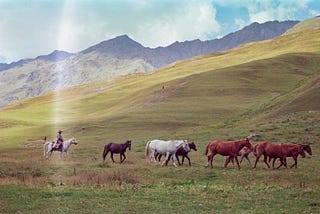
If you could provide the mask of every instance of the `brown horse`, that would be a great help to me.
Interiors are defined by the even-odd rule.
[[[240,166],[237,156],[238,156],[240,150],[245,146],[251,149],[252,149],[252,145],[250,143],[248,138],[246,137],[245,139],[236,141],[230,141],[224,142],[219,140],[215,140],[211,142],[210,142],[206,145],[205,154],[206,155],[207,155],[210,148],[211,153],[208,157],[208,163],[206,164],[206,168],[211,162],[211,168],[213,167],[212,164],[213,159],[216,154],[220,154],[221,155],[231,157],[226,159],[224,166],[225,169],[232,158],[235,158],[239,171],[241,169]]]
[[[184,162],[184,158],[187,158],[189,162],[189,166],[191,166],[191,162],[190,159],[188,155],[189,151],[187,151],[181,147],[177,150],[175,155],[179,165],[181,165],[179,160],[178,156],[182,156],[182,166]],[[190,143],[189,144],[190,150],[193,149],[194,151],[198,151],[197,150],[196,146],[194,142]],[[158,153],[155,155],[155,159],[157,159],[158,157],[159,162],[160,162],[162,155]],[[169,159],[171,158],[170,156]]]
[[[304,151],[305,151],[310,155],[312,155],[312,151],[310,145],[311,144],[287,144],[290,145],[293,147],[297,147],[295,146],[301,145]],[[272,167],[273,168],[274,168],[275,162],[277,158],[273,158]],[[297,169],[297,162],[296,162],[291,166],[291,169],[294,165]],[[270,163],[272,158],[270,156],[269,159],[269,165]],[[290,157],[292,156],[287,156]]]
[[[103,164],[105,161],[105,159],[109,151],[111,152],[111,158],[113,162],[114,164],[115,162],[113,158],[113,154],[116,153],[120,153],[120,163],[124,163],[122,162],[126,159],[125,152],[128,147],[130,151],[131,149],[131,140],[127,140],[126,142],[122,144],[112,143],[112,142],[105,145],[103,153]],[[122,158],[123,155],[123,160]]]
[[[287,169],[286,157],[291,157],[293,158],[295,162],[291,167],[296,166],[297,168],[297,158],[299,154],[300,154],[304,159],[305,155],[302,145],[292,146],[292,144],[274,144],[267,142],[261,142],[255,146],[253,152],[256,157],[254,168],[256,168],[257,163],[262,154],[263,155],[265,164],[270,168],[270,166],[267,161],[267,158],[280,158],[281,164],[276,168],[280,168],[283,164]]]
[[[251,167],[251,162],[248,156],[253,150],[252,148],[244,147],[239,151],[238,156],[240,156],[240,162],[239,162],[241,166],[241,164],[244,158],[247,159],[248,162]],[[233,158],[229,156],[229,157],[226,158],[226,160],[227,162],[229,158],[234,165],[234,160]]]

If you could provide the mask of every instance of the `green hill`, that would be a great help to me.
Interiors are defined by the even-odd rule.
[[[99,82],[94,84],[77,87],[29,100],[0,109],[1,146],[15,146],[25,139],[37,139],[44,134],[49,135],[62,128],[71,134],[81,135],[86,140],[104,135],[116,134],[115,130],[127,130],[126,137],[132,135],[137,137],[148,136],[159,137],[180,131],[199,128],[222,127],[243,119],[243,115],[247,115],[245,120],[253,120],[257,118],[267,118],[273,115],[284,114],[300,111],[319,110],[318,92],[320,41],[320,29],[308,29],[285,35],[272,40],[248,44],[228,51],[196,57],[170,65],[151,74],[143,74],[129,75],[110,82]]]
[[[289,29],[286,33],[287,34],[293,33],[306,30],[316,30],[320,28],[320,18],[318,15],[317,17],[306,20],[300,23],[299,23],[293,27]]]

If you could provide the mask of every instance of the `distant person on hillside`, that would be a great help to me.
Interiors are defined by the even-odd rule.
[[[59,130],[57,134],[57,139],[53,146],[53,148],[57,147],[58,149],[60,146],[63,142],[64,141],[62,135],[62,130]]]

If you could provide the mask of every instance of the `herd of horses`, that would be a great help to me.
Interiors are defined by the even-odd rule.
[[[261,156],[264,155],[264,162],[268,168],[271,168],[270,164],[271,160],[273,169],[276,159],[280,159],[280,164],[277,169],[283,166],[287,169],[287,158],[292,157],[295,163],[290,168],[297,167],[297,161],[299,154],[303,159],[306,155],[305,152],[312,156],[311,144],[276,144],[268,142],[260,142],[254,145],[250,143],[252,136],[249,136],[243,139],[232,141],[228,141],[214,140],[208,143],[205,148],[205,155],[207,155],[208,161],[205,167],[211,166],[212,169],[214,164],[212,164],[214,157],[218,154],[226,157],[224,168],[226,168],[231,161],[233,164],[235,159],[239,171],[241,168],[241,163],[245,157],[251,167],[251,163],[248,155],[252,152],[256,159],[253,168],[256,168],[258,162]],[[182,156],[182,166],[185,158],[187,158],[189,162],[189,166],[191,166],[191,162],[188,154],[191,150],[198,151],[194,142],[190,143],[186,140],[171,140],[167,141],[155,139],[147,142],[145,149],[145,156],[147,160],[160,164],[161,160],[162,155],[166,156],[164,161],[160,165],[166,166],[171,158],[174,166],[177,167],[176,162],[176,159],[181,166],[178,156]],[[107,155],[110,151],[111,161],[115,163],[113,156],[113,154],[120,154],[120,163],[123,163],[126,158],[125,153],[127,149],[131,150],[131,140],[128,140],[123,143],[114,143],[112,142],[105,145],[102,156],[104,164]],[[53,148],[53,142],[47,141],[45,137],[44,150],[44,155],[46,158],[50,157],[53,151],[59,151],[62,157],[63,152],[68,156],[69,147],[73,144],[78,144],[75,138],[64,141],[62,146],[58,148]],[[240,155],[240,162],[238,158]]]

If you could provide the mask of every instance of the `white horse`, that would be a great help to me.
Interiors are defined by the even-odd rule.
[[[77,143],[78,143],[74,137],[71,138],[67,140],[62,143],[62,147],[57,148],[53,148],[53,146],[54,142],[47,141],[44,144],[44,157],[48,158],[52,156],[53,151],[59,151],[60,153],[60,157],[62,157],[63,152],[65,152],[67,157],[68,157],[69,153],[69,149],[72,144],[77,145]],[[47,151],[46,149],[47,146]],[[46,138],[44,139],[46,140]]]
[[[157,140],[152,140],[147,142],[146,147],[145,156],[146,154],[146,159],[150,159],[148,160],[151,161],[157,162],[155,158],[155,154],[158,153],[164,155],[166,155],[166,159],[162,162],[162,166],[167,165],[168,162],[171,154],[173,160],[173,164],[176,168],[177,166],[175,162],[176,160],[175,152],[181,147],[186,151],[189,152],[190,148],[187,141],[185,140],[168,140],[170,141],[159,140],[155,139]],[[151,152],[149,155],[149,150],[151,150]]]

